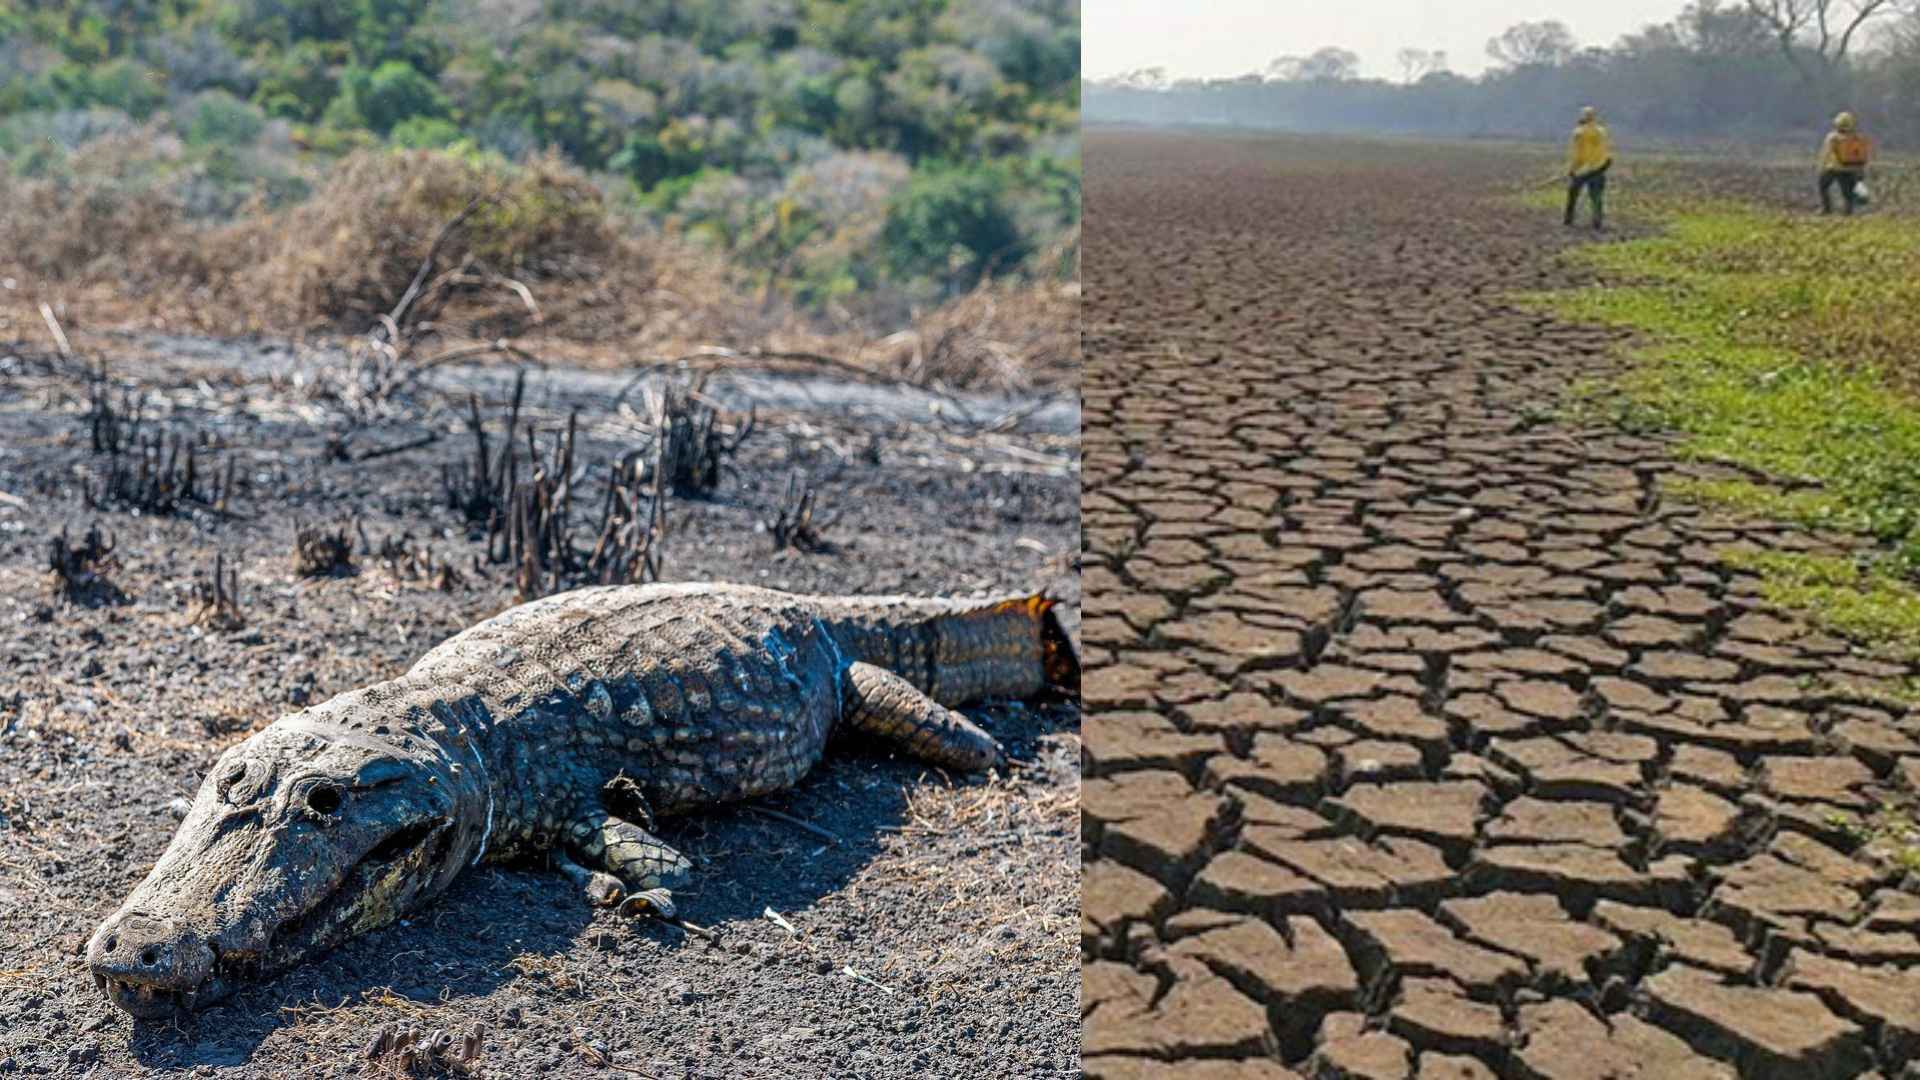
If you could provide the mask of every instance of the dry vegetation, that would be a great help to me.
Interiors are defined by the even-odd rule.
[[[68,335],[111,329],[304,338],[366,332],[404,296],[423,265],[430,267],[409,327],[440,356],[503,340],[548,360],[607,367],[720,350],[744,354],[816,355],[918,383],[1015,389],[1070,384],[1078,365],[1076,286],[1059,283],[987,283],[896,328],[803,314],[773,294],[752,295],[717,258],[648,231],[614,207],[589,177],[554,156],[508,166],[431,151],[361,151],[336,164],[309,198],[276,209],[259,206],[229,222],[198,219],[167,188],[138,182],[142,162],[157,152],[136,134],[90,146],[71,179],[0,179],[0,309],[0,336],[42,335],[38,305],[49,300]]]

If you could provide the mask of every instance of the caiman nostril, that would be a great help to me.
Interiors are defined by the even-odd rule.
[[[109,918],[89,947],[87,959],[93,975],[114,1002],[137,1016],[148,1015],[148,1010],[173,999],[166,995],[192,994],[208,983],[214,972],[216,958],[212,948],[196,931],[170,920],[127,911]]]

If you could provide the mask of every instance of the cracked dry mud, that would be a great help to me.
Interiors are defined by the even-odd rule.
[[[1659,498],[1660,481],[1685,471],[1663,441],[1566,427],[1551,412],[1573,380],[1609,371],[1618,338],[1516,307],[1505,295],[1571,283],[1551,255],[1586,238],[1488,197],[1552,166],[1511,150],[1111,132],[1089,133],[1086,174],[1086,777],[1084,793],[1084,1069],[1094,1080],[1320,1077],[1826,1077],[1904,1074],[1920,1045],[1920,902],[1894,866],[1853,851],[1837,820],[1908,792],[1920,770],[1920,722],[1860,688],[1904,674],[1765,606],[1755,580],[1716,561],[1727,544],[1824,549],[1835,539],[1715,516]]]

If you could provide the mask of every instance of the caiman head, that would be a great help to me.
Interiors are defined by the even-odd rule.
[[[87,966],[115,1005],[140,1019],[203,1007],[264,976],[288,968],[352,936],[383,926],[444,889],[478,852],[490,824],[484,768],[469,749],[464,769],[459,747],[410,725],[407,735],[382,735],[328,721],[338,699],[265,728],[218,758],[173,840],[149,875],[93,936],[87,948]]]

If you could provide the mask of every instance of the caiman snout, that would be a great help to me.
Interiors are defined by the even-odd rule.
[[[170,920],[124,910],[109,918],[96,932],[87,948],[87,961],[96,983],[121,1009],[136,1017],[147,1018],[168,1015],[177,1009],[190,1007],[194,997],[212,978],[217,954],[197,935]]]

